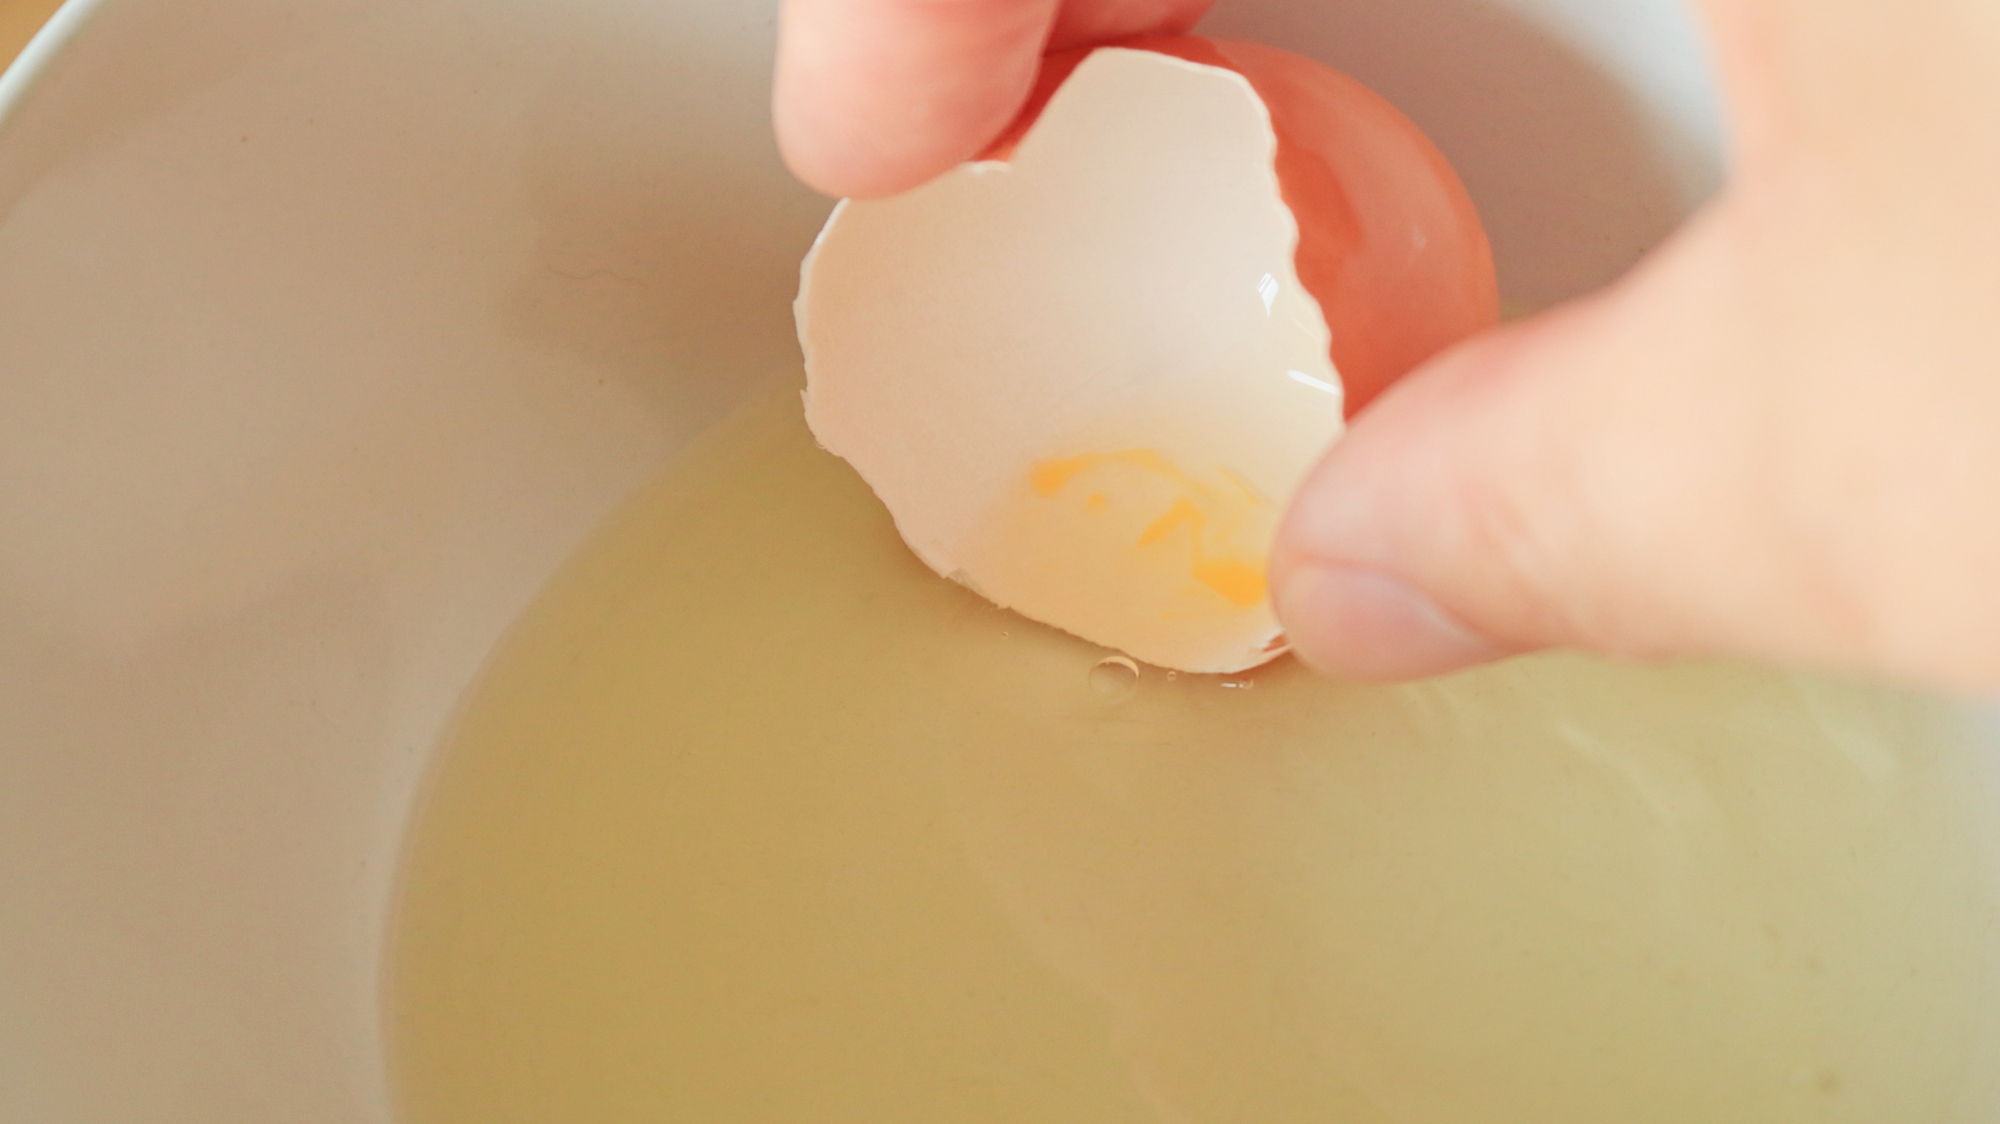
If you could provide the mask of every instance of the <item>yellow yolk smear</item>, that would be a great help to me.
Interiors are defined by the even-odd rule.
[[[1206,545],[1212,529],[1215,538],[1226,542],[1242,527],[1251,508],[1269,506],[1268,501],[1238,476],[1223,470],[1230,488],[1213,488],[1196,481],[1155,449],[1133,449],[1107,454],[1090,454],[1038,462],[1030,472],[1030,484],[1037,497],[1051,499],[1076,477],[1096,469],[1133,471],[1173,482],[1180,490],[1166,510],[1142,529],[1133,546],[1141,550],[1168,543],[1185,527],[1189,576],[1234,606],[1249,608],[1263,603],[1267,593],[1265,570],[1268,559],[1261,554],[1249,557],[1215,556]],[[1107,492],[1093,492],[1084,500],[1085,509],[1095,514],[1107,514],[1112,508]]]
[[[1062,445],[1093,450],[1029,460],[1014,471],[1013,484],[980,521],[983,532],[966,553],[964,570],[951,576],[990,598],[1042,621],[1060,620],[1086,638],[1121,637],[1116,648],[1139,660],[1172,668],[1226,672],[1267,659],[1285,646],[1271,613],[1265,572],[1282,507],[1255,466],[1242,472],[1196,438],[1160,445],[1125,444],[1110,433],[1076,435]],[[1203,667],[1203,660],[1220,657],[1232,666]]]

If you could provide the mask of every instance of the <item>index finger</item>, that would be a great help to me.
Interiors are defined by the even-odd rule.
[[[1028,93],[1056,17],[1056,0],[788,0],[781,15],[774,115],[780,146],[795,175],[827,194],[864,197],[890,194],[916,185],[974,155],[1005,128]]]
[[[881,196],[913,187],[977,154],[1009,125],[1031,89],[1041,56],[1048,49],[1144,34],[1184,32],[1207,10],[1210,0],[862,0],[787,0],[781,15],[774,114],[780,146],[795,174],[816,189],[838,196]]]

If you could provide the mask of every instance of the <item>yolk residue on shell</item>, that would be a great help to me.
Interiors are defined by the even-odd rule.
[[[1144,549],[1170,541],[1184,528],[1189,546],[1190,577],[1236,606],[1248,608],[1262,603],[1266,598],[1265,557],[1245,558],[1210,552],[1207,539],[1226,540],[1250,511],[1269,502],[1245,481],[1225,468],[1221,473],[1233,487],[1220,489],[1201,483],[1154,449],[1130,449],[1110,453],[1090,454],[1039,461],[1030,469],[1029,482],[1035,494],[1045,499],[1055,496],[1078,475],[1093,469],[1108,467],[1139,472],[1172,482],[1179,491],[1168,507],[1145,527],[1133,545]],[[1086,509],[1099,514],[1110,508],[1109,495],[1095,491],[1085,499]]]

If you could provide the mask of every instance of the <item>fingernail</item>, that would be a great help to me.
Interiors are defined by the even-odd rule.
[[[1299,562],[1282,577],[1274,604],[1294,652],[1316,669],[1328,674],[1375,680],[1402,680],[1436,675],[1501,658],[1511,652],[1477,634],[1407,582],[1376,570],[1321,562]]]

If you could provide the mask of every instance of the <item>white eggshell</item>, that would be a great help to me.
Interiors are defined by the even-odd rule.
[[[1237,672],[1285,650],[1261,580],[1280,512],[1310,467],[1342,430],[1340,379],[1329,358],[1326,319],[1294,274],[1295,222],[1280,196],[1270,115],[1247,81],[1232,72],[1140,50],[1103,49],[1089,56],[1057,92],[1008,162],[970,163],[897,198],[842,203],[805,261],[796,315],[807,366],[807,421],[823,446],[851,463],[891,511],[901,535],[924,563],[1008,608],[1156,665],[1201,672]]]

